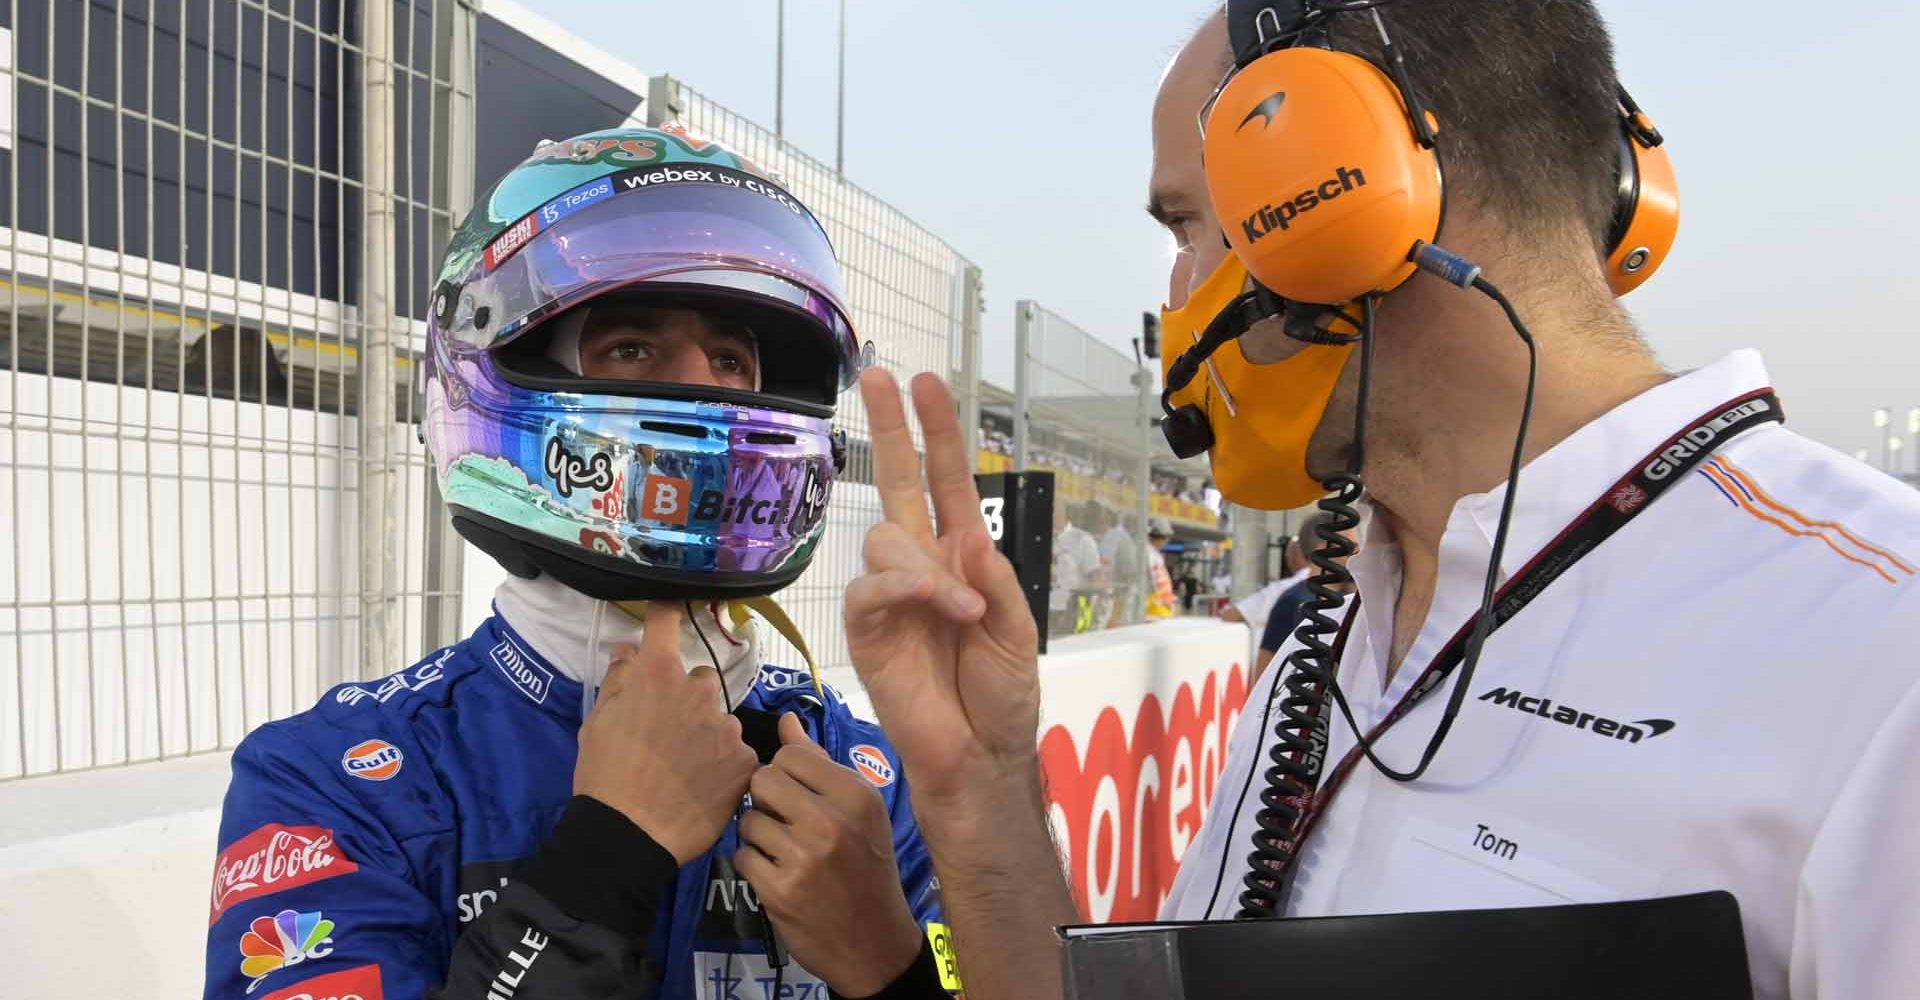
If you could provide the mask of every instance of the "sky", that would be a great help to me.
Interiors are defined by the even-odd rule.
[[[1920,397],[1920,133],[1905,99],[1912,37],[1920,37],[1920,4],[1846,5],[1827,15],[1785,0],[1683,4],[1662,0],[1598,0],[1612,29],[1622,78],[1667,136],[1682,192],[1682,222],[1674,253],[1657,277],[1625,301],[1663,362],[1677,370],[1700,366],[1742,346],[1761,349],[1788,411],[1790,425],[1849,454],[1868,448],[1877,464],[1883,443],[1871,423],[1875,407],[1894,408],[1897,431]],[[906,212],[983,267],[988,297],[985,352],[988,377],[1006,380],[1016,299],[1033,299],[1123,350],[1165,295],[1168,239],[1143,211],[1150,154],[1148,115],[1159,73],[1207,7],[1202,0],[1094,3],[1087,0],[847,0],[846,162],[848,177]],[[674,4],[628,0],[521,0],[530,9],[648,74],[671,73],[735,111],[773,124],[776,0],[714,0]],[[835,142],[836,0],[787,0],[785,132],[803,150],[831,163]],[[1904,465],[1920,458],[1909,440]]]

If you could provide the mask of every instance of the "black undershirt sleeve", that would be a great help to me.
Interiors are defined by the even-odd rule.
[[[677,870],[675,858],[622,814],[591,797],[574,796],[554,830],[517,879],[458,939],[444,985],[430,996],[439,1000],[511,1000],[515,998],[566,997],[581,1000],[640,1000],[650,994],[658,970],[644,949],[664,895],[671,890]]]

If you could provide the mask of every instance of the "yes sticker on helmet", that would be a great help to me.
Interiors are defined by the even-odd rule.
[[[262,916],[252,921],[239,944],[242,957],[240,972],[252,980],[245,992],[251,993],[265,977],[278,970],[332,954],[334,922],[324,918],[320,912],[302,913],[287,908],[272,916]]]
[[[596,492],[604,492],[613,489],[614,479],[612,457],[604,451],[595,451],[585,456],[575,455],[558,435],[549,439],[544,456],[544,470],[562,499],[571,497],[575,490],[583,487]]]
[[[369,739],[357,744],[345,752],[341,760],[342,767],[350,775],[369,781],[384,781],[393,777],[402,767],[404,756],[401,750],[392,744],[380,739]]]
[[[847,754],[854,770],[876,787],[883,788],[893,784],[895,777],[895,770],[882,750],[872,744],[863,744],[853,747]]]

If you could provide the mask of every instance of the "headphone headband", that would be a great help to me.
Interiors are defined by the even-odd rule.
[[[1278,42],[1298,33],[1315,12],[1308,0],[1227,0],[1225,11],[1230,44],[1237,68],[1242,68],[1276,47]]]

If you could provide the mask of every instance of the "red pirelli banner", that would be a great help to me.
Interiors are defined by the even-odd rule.
[[[1075,637],[1057,643],[1042,662],[1043,714],[1039,755],[1047,776],[1050,818],[1082,916],[1097,922],[1152,920],[1170,889],[1182,854],[1197,835],[1224,764],[1228,739],[1246,698],[1248,634],[1245,627],[1206,619],[1177,619]]]

